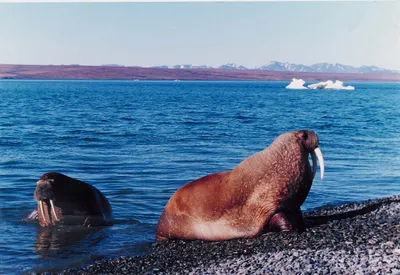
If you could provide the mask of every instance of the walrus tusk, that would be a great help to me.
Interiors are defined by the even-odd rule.
[[[317,168],[317,163],[316,154],[313,152],[311,152],[312,160],[312,170],[313,176],[312,178],[314,179],[316,174]]]
[[[313,165],[314,170],[313,171],[314,177],[316,173],[316,162],[315,157],[317,157],[320,165],[321,176],[321,180],[323,179],[324,175],[324,161],[323,156],[321,151],[318,146],[311,154],[312,155]]]
[[[56,214],[55,209],[53,202],[54,201],[50,199],[50,202],[53,214],[56,221],[60,221],[59,220]]]
[[[41,199],[39,202],[39,206],[41,213],[42,216],[44,220],[44,222],[46,222],[46,218],[44,214],[43,205],[42,206],[43,202]]]

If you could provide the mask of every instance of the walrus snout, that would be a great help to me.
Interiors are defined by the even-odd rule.
[[[55,199],[55,195],[52,187],[51,184],[55,180],[42,180],[42,179],[38,181],[37,184],[34,194],[36,200],[53,200]]]
[[[310,153],[315,150],[315,148],[319,147],[319,141],[318,136],[314,131],[308,130],[298,130],[295,135],[299,138],[301,143],[303,144],[305,149]]]
[[[57,215],[55,206],[54,205],[54,201],[56,198],[54,191],[51,185],[54,181],[53,179],[41,179],[37,182],[37,186],[34,193],[34,196],[37,201],[38,205],[38,210],[39,220],[42,226],[48,226],[55,223],[55,222],[59,221],[59,215]]]

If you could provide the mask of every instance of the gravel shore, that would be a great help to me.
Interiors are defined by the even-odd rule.
[[[87,267],[77,270],[64,270],[63,274],[180,274],[184,273],[207,274],[359,274],[400,274],[400,196],[319,209],[304,214],[308,226],[306,233],[269,233],[254,239],[242,239],[220,242],[188,241],[168,241],[154,244],[151,252],[145,256],[135,257],[123,257],[100,261]]]

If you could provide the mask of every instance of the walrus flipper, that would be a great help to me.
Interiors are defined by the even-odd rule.
[[[22,220],[29,221],[38,220],[38,213],[36,209],[34,210],[25,218]]]
[[[88,216],[83,222],[82,226],[85,227],[90,227],[105,226],[109,226],[114,224],[110,221],[103,218],[105,217],[101,216]]]
[[[305,232],[306,228],[300,209],[291,211],[291,210],[282,209],[278,209],[274,215],[270,219],[264,231],[273,232],[285,232],[292,231]]]

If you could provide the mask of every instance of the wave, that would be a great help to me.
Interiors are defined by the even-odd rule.
[[[293,78],[291,82],[287,87],[286,85],[286,89],[321,89],[342,90],[355,90],[355,87],[351,86],[344,86],[342,81],[337,80],[334,82],[330,80],[329,80],[325,82],[321,82],[313,84],[311,84],[306,87],[304,86],[305,82],[304,80],[300,79]]]

